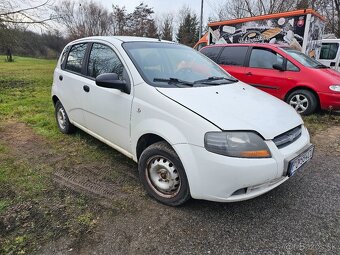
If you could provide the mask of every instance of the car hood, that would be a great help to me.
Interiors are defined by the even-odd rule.
[[[326,68],[322,69],[317,69],[320,74],[329,81],[330,84],[326,84],[329,85],[336,85],[340,84],[340,72],[338,72],[330,68]],[[312,69],[312,70],[314,73],[316,69]]]
[[[268,94],[241,82],[217,86],[211,86],[188,88],[157,88],[158,91],[169,98],[201,116],[211,122],[222,130],[253,130],[259,133],[266,139],[272,139],[276,136],[285,132],[303,123],[301,118],[294,109],[282,101]]]

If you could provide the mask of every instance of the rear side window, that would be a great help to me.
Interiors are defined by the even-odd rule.
[[[72,46],[69,53],[65,67],[66,70],[72,71],[77,73],[81,73],[83,63],[86,50],[87,46],[87,43],[83,43],[81,44],[77,44]]]
[[[215,62],[217,62],[217,59],[222,47],[209,47],[207,48],[203,48],[200,52],[202,53],[211,59]]]
[[[123,65],[122,63],[114,51],[109,47],[105,45],[97,43],[94,43],[92,47],[89,59],[88,70],[88,75],[94,78],[95,78],[99,75],[105,73],[115,73],[118,75],[119,79],[122,79],[123,73]]]
[[[277,64],[282,65],[284,59],[281,55],[276,53],[271,50],[267,49],[254,48],[252,51],[249,62],[249,67],[258,68],[270,69],[274,69],[272,65]]]
[[[339,45],[338,43],[323,43],[322,46],[320,54],[320,59],[331,60],[335,59],[338,51]]]
[[[218,60],[218,64],[225,65],[243,66],[244,65],[244,61],[246,56],[248,47],[242,46],[244,47],[232,46],[230,47],[224,47],[224,48]]]

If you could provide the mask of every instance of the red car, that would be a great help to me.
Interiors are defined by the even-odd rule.
[[[225,44],[223,45],[214,45],[205,47],[200,51],[217,63],[229,73],[238,79],[262,90],[285,101],[293,107],[300,113],[306,115],[313,113],[319,108],[327,110],[340,110],[340,73],[329,68],[300,52],[286,46],[271,44]]]

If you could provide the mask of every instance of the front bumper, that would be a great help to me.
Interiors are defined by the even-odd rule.
[[[181,159],[187,175],[190,188],[191,196],[196,199],[201,199],[222,202],[232,202],[250,199],[265,193],[278,186],[288,179],[286,175],[289,160],[294,158],[297,154],[305,150],[310,144],[310,138],[307,130],[303,127],[301,136],[293,143],[279,150],[271,140],[266,142],[272,154],[272,158],[256,159],[233,158],[212,153],[201,147],[187,144],[182,144],[174,145],[174,148]]]

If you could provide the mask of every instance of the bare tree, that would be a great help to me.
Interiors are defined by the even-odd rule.
[[[92,1],[82,1],[76,2],[69,0],[62,0],[58,6],[55,6],[55,11],[58,17],[59,22],[65,26],[67,30],[70,39],[76,39],[82,37],[100,35],[106,35],[113,34],[113,15],[109,11],[99,4]]]
[[[0,23],[7,25],[19,24],[32,25],[30,24],[38,25],[36,24],[45,25],[47,21],[54,19],[54,17],[49,13],[53,3],[52,0],[46,0],[42,2],[23,0],[0,0]]]

